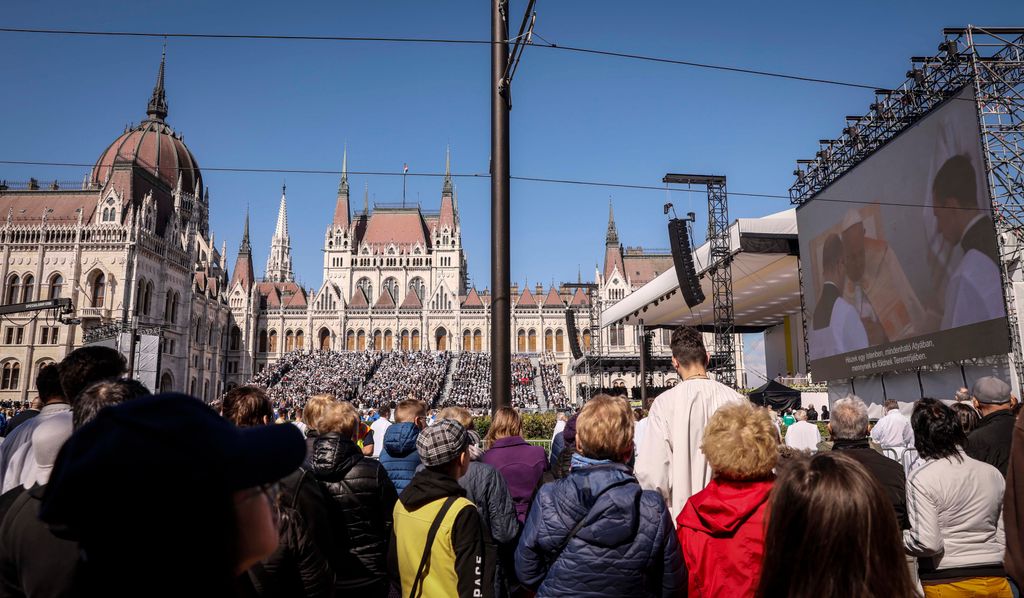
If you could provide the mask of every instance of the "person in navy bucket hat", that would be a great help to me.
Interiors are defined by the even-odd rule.
[[[182,394],[167,393],[106,408],[69,438],[58,455],[38,515],[58,536],[78,541],[82,554],[76,588],[83,595],[126,596],[228,596],[236,593],[236,577],[277,548],[278,535],[271,505],[275,497],[274,483],[299,467],[305,455],[305,442],[297,428],[283,424],[238,429],[199,400]]]

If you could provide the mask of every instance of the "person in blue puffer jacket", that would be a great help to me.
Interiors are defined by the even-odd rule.
[[[633,455],[633,417],[626,400],[598,394],[586,404],[576,421],[576,449],[568,476],[540,488],[529,512],[515,556],[517,578],[529,588],[536,588],[537,598],[553,596],[598,597],[640,597],[685,595],[687,587],[685,565],[666,503],[657,491],[643,491],[627,464]]]
[[[380,461],[399,495],[410,482],[421,462],[416,447],[416,442],[420,432],[426,421],[426,404],[416,399],[407,399],[398,403],[395,413],[395,423],[388,427],[383,438],[384,447],[380,455]]]

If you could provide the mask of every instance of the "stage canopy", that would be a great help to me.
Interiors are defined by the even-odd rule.
[[[785,316],[799,313],[801,308],[798,266],[797,224],[794,208],[760,218],[740,218],[730,226],[732,256],[733,299],[736,331],[742,333],[759,332],[782,323]],[[708,265],[710,248],[706,242],[694,251],[694,263],[706,298],[704,302],[692,308],[687,307],[681,293],[674,268],[666,271],[603,312],[603,326],[619,323],[637,325],[642,319],[646,327],[673,327],[686,324],[710,331],[714,323],[711,282]]]

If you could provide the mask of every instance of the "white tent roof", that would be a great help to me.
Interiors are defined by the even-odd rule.
[[[795,208],[760,218],[740,218],[730,226],[732,261],[733,295],[735,324],[738,332],[757,331],[782,323],[784,316],[800,312],[801,307],[798,268],[797,226]],[[692,308],[687,307],[680,291],[675,269],[668,270],[603,312],[602,322],[606,326],[619,322],[636,325],[642,319],[646,327],[687,325],[710,327],[713,323],[712,289],[708,264],[711,246],[706,242],[693,252],[694,262],[706,298],[704,302]]]

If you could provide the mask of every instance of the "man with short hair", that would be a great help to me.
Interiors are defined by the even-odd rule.
[[[400,583],[402,596],[456,596],[460,598],[489,597],[494,595],[493,573],[495,569],[494,555],[487,550],[490,538],[473,503],[465,498],[466,492],[456,481],[467,472],[470,462],[468,433],[458,421],[442,418],[418,434],[416,441],[417,450],[424,467],[418,472],[399,497],[394,509],[393,533],[389,553],[390,569],[395,582]]]
[[[377,418],[370,427],[373,438],[378,440],[372,444],[373,448],[372,456],[379,459],[384,446],[384,440],[387,429],[393,424],[390,418],[395,405],[389,403],[380,407]]]
[[[38,415],[21,423],[15,430],[9,433],[0,447],[0,493],[5,493],[20,484],[22,470],[25,464],[29,462],[32,437],[35,427],[45,420],[60,414],[69,414],[71,408],[61,387],[59,365],[51,364],[40,369],[36,378],[36,386],[43,404]]]
[[[1008,468],[1013,430],[1015,418],[1012,411],[1013,405],[1010,386],[1003,381],[993,376],[986,376],[977,380],[972,389],[972,402],[982,416],[974,430],[969,434],[965,451],[970,457],[993,465],[1006,477]]]
[[[957,402],[966,402],[971,400],[971,394],[969,389],[965,387],[961,387],[954,395],[954,400]]]
[[[892,399],[886,399],[883,404],[884,415],[875,425],[872,429],[870,435],[872,439],[884,448],[903,449],[914,446],[914,434],[909,420],[900,412],[898,402]]]
[[[901,529],[910,529],[906,505],[906,481],[904,471],[900,464],[871,448],[868,432],[869,419],[867,405],[857,396],[851,396],[834,402],[828,427],[833,442],[832,450],[839,451],[861,463],[880,484],[893,505]]]
[[[704,426],[714,412],[723,405],[746,400],[733,389],[709,378],[706,368],[710,359],[703,342],[702,333],[691,327],[680,327],[673,331],[671,341],[672,363],[682,382],[658,396],[652,405],[648,417],[649,423],[637,449],[636,476],[642,487],[660,492],[669,505],[672,519],[676,517],[690,496],[704,488],[711,479],[712,471],[699,447],[702,440]]]
[[[795,422],[787,428],[785,438],[785,444],[790,447],[797,450],[816,451],[818,445],[821,441],[821,437],[820,432],[817,426],[807,421],[808,417],[807,411],[803,409],[798,409],[794,414]]]

